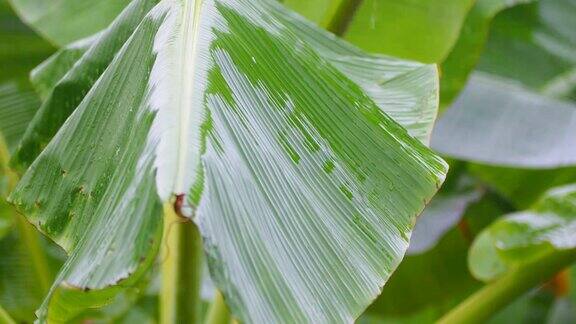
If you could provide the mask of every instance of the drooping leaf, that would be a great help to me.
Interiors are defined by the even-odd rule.
[[[76,40],[89,36],[105,28],[122,10],[131,0],[110,0],[88,1],[65,0],[55,1],[33,0],[10,0],[20,17],[40,34],[58,46],[62,46],[70,43]]]
[[[51,91],[16,157],[26,164],[41,151],[10,199],[43,231],[71,254],[38,315],[43,320],[66,321],[84,308],[103,304],[125,285],[133,283],[153,259],[161,230],[161,203],[185,193],[190,214],[200,226],[213,278],[236,316],[242,321],[351,321],[361,313],[379,291],[404,254],[415,218],[437,189],[445,175],[447,165],[386,114],[388,110],[420,140],[430,127],[436,107],[436,74],[432,66],[367,55],[308,24],[273,1],[222,0],[201,2],[166,0],[149,10],[150,1],[135,1],[98,38]],[[423,108],[431,117],[422,121],[412,107]],[[110,36],[110,30],[122,30],[117,38]],[[73,76],[81,71],[87,78]]]
[[[508,271],[521,266],[545,254],[576,249],[576,239],[573,233],[576,227],[576,186],[569,185],[550,190],[547,194],[530,209],[522,212],[512,213],[497,221],[487,228],[476,240],[470,251],[469,260],[470,268],[475,277],[487,281],[492,280],[499,277]]]
[[[432,147],[441,153],[454,158],[494,165],[530,168],[553,168],[567,166],[576,164],[576,105],[544,97],[523,89],[509,82],[495,79],[486,75],[477,74],[471,79],[467,88],[452,108],[445,113],[439,121],[433,135]]]

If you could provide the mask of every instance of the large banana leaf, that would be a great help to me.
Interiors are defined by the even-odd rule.
[[[212,276],[240,321],[337,322],[352,321],[370,304],[404,255],[415,218],[443,181],[447,165],[397,123],[404,125],[418,139],[425,140],[434,118],[437,101],[437,78],[434,67],[365,54],[304,22],[274,1],[223,0],[187,1],[165,0],[156,5],[154,1],[133,1],[109,28],[93,40],[92,45],[54,87],[28,132],[16,159],[24,165],[34,161],[10,198],[36,225],[71,254],[38,314],[41,320],[66,321],[85,308],[103,304],[124,286],[134,283],[154,258],[162,226],[161,205],[181,194],[187,195],[184,213],[199,223]]]

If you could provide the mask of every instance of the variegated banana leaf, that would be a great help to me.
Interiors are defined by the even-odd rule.
[[[59,78],[38,78],[46,100],[30,126],[14,161],[22,169],[30,165],[10,199],[42,231],[63,247],[70,255],[38,314],[40,320],[65,322],[85,308],[103,305],[123,287],[134,283],[154,259],[162,234],[162,205],[181,195],[187,196],[183,212],[199,225],[212,276],[236,317],[245,322],[351,322],[371,303],[404,255],[415,219],[443,181],[448,166],[421,142],[427,142],[438,105],[436,67],[366,54],[311,25],[273,0],[162,0],[135,0],[102,32],[74,50],[81,55],[66,61],[70,69]],[[49,71],[57,58],[43,67]]]

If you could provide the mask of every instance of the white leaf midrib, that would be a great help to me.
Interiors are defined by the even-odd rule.
[[[185,185],[187,161],[189,156],[187,153],[189,146],[188,140],[189,127],[192,127],[190,120],[191,114],[191,109],[193,109],[193,96],[195,85],[198,80],[195,80],[195,73],[198,48],[198,39],[200,15],[202,7],[203,0],[184,0],[184,7],[182,21],[182,26],[180,38],[183,42],[180,55],[182,71],[180,75],[180,88],[177,106],[180,113],[177,144],[178,149],[174,188],[176,194],[186,193]]]

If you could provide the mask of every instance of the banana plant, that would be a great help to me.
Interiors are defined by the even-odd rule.
[[[35,313],[39,323],[125,322],[196,323],[264,322],[373,323],[498,323],[530,319],[548,323],[568,322],[575,317],[576,290],[570,288],[569,267],[576,259],[571,229],[574,225],[574,185],[548,189],[574,182],[573,121],[573,0],[396,0],[142,0],[62,1],[10,0],[11,7],[45,42],[14,18],[0,1],[0,134],[0,195],[13,205],[0,201],[0,323],[32,322]],[[449,166],[428,145],[450,159],[450,175],[437,196]],[[435,122],[439,108],[447,111]],[[29,222],[50,240],[42,238]]]
[[[13,1],[26,20],[58,44],[70,44],[36,70],[34,81],[44,99],[13,157],[13,166],[24,174],[8,199],[43,233],[67,251],[68,257],[37,314],[40,321],[67,322],[88,308],[105,305],[124,289],[137,283],[159,256],[162,271],[161,318],[164,322],[198,321],[199,285],[203,258],[234,317],[244,322],[348,322],[358,317],[380,291],[404,255],[416,217],[439,188],[447,171],[446,163],[426,147],[438,106],[438,76],[435,66],[366,53],[305,21],[275,1],[219,0],[133,0],[107,27],[87,39],[73,40],[67,31],[76,29],[74,22],[62,29],[53,26],[67,15],[76,15],[64,1],[55,20],[41,18],[48,10],[40,4],[32,11],[25,9],[37,1]],[[81,29],[78,36],[88,36],[87,28]],[[103,10],[115,11],[102,2]]]

